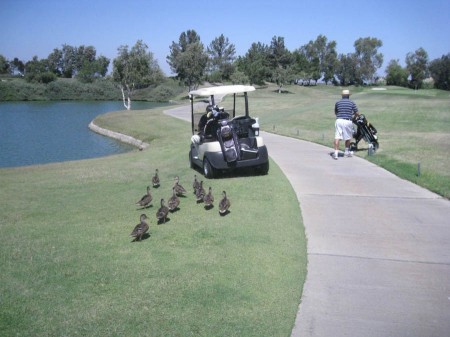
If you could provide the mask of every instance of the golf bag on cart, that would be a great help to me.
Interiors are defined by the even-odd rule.
[[[221,147],[224,158],[227,163],[230,163],[234,162],[240,158],[240,150],[238,141],[237,136],[232,127],[228,122],[228,120],[221,120],[219,123],[220,126],[217,131],[217,137]]]
[[[363,138],[366,143],[367,142],[370,148],[375,152],[379,146],[378,142],[377,131],[373,124],[369,123],[364,115],[360,113],[353,121],[357,127],[356,131],[353,136],[356,142],[351,142],[350,147],[350,151],[357,151],[358,147],[358,144]]]

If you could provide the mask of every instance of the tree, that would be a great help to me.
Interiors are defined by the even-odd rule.
[[[178,79],[188,86],[189,92],[194,87],[201,83],[205,72],[208,60],[208,56],[204,49],[204,45],[200,42],[200,38],[194,30],[189,30],[180,34],[179,41],[178,43],[172,42],[170,49],[170,53],[166,58],[167,61],[172,71],[177,74]]]
[[[433,79],[435,83],[435,87],[439,89],[446,90],[450,90],[450,53],[446,55],[443,55],[440,59],[436,59],[431,62],[429,68],[430,74]]]
[[[231,80],[233,84],[247,84],[250,82],[248,77],[242,72],[238,70],[237,70],[230,76],[230,80]]]
[[[331,41],[326,44],[324,54],[321,59],[321,69],[324,80],[327,85],[329,81],[335,82],[334,76],[336,67],[338,62],[337,58],[336,45],[337,45],[335,41]]]
[[[354,54],[350,53],[346,55],[341,53],[338,58],[338,65],[336,69],[336,76],[342,86],[346,86],[354,84],[357,80],[358,76],[356,72],[357,70],[357,60]]]
[[[272,76],[273,81],[278,85],[278,93],[282,93],[282,87],[287,83],[292,83],[294,79],[294,76],[291,68],[289,67],[285,68],[279,67],[273,71]]]
[[[385,71],[386,75],[386,84],[388,85],[407,86],[408,78],[408,73],[406,69],[402,67],[399,63],[399,62],[398,58],[397,60],[391,60],[388,65]]]
[[[62,61],[63,55],[62,50],[55,48],[52,53],[49,54],[47,58],[49,68],[49,72],[50,71],[57,75],[61,75],[62,73],[62,67],[63,69]]]
[[[103,56],[96,58],[96,51],[95,47],[82,45],[78,47],[63,45],[62,49],[55,48],[52,53],[51,52],[47,58],[48,64],[48,70],[59,76],[62,76],[68,78],[76,77],[84,82],[92,82],[97,77],[106,75],[110,61],[109,59]]]
[[[11,71],[9,71],[10,67],[10,64],[6,58],[2,55],[0,55],[0,74],[7,74]]]
[[[99,75],[103,77],[105,77],[108,71],[108,68],[111,60],[102,55],[101,55],[97,58],[96,63],[97,61],[97,70]]]
[[[119,84],[122,93],[123,103],[127,110],[131,110],[131,98],[135,89],[148,87],[153,84],[158,84],[162,82],[164,77],[162,72],[157,62],[154,58],[152,53],[147,51],[148,47],[142,40],[138,40],[134,46],[129,50],[127,45],[118,47],[119,56],[113,60],[113,80]]]
[[[77,48],[66,44],[64,44],[61,51],[62,55],[61,64],[61,73],[63,77],[68,78],[72,78],[75,74],[77,59]]]
[[[310,78],[308,74],[309,68],[309,63],[304,51],[300,48],[293,51],[293,62],[292,71],[295,77],[302,80]]]
[[[95,62],[96,58],[96,51],[95,47],[91,46],[86,46],[82,45],[77,48],[75,66],[75,70],[76,72],[80,70],[85,64],[86,62],[90,63]]]
[[[227,39],[222,33],[219,37],[214,39],[207,48],[207,51],[209,55],[210,72],[220,72],[222,79],[229,79],[234,70],[233,63],[235,59],[235,45],[230,43],[228,37]]]
[[[321,77],[320,60],[312,43],[310,43],[300,48],[301,53],[304,55],[307,61],[307,65],[305,71],[306,76],[306,80],[309,82],[312,80],[316,80],[316,81]]]
[[[93,60],[85,59],[82,64],[80,69],[78,69],[76,77],[81,81],[87,83],[92,83],[96,78],[105,76],[107,72],[110,61],[109,59],[101,55],[99,58]]]
[[[428,76],[428,54],[423,48],[419,48],[413,53],[408,53],[406,57],[406,67],[409,73],[410,79],[410,84],[413,88],[417,89],[421,88],[423,82]]]
[[[11,75],[16,75],[18,74],[23,75],[25,70],[25,66],[23,62],[16,57],[10,63],[10,69]]]
[[[376,38],[367,37],[365,38],[360,38],[354,42],[355,51],[355,55],[357,62],[357,72],[356,70],[357,77],[356,79],[358,84],[362,84],[365,82],[373,82],[375,71],[382,66],[383,62],[383,54],[378,53],[378,48],[382,47],[382,41]]]
[[[293,58],[289,50],[285,47],[284,37],[280,37],[274,36],[271,41],[268,52],[268,58],[269,64],[272,70],[279,68],[287,69],[293,62]]]
[[[333,79],[337,62],[336,42],[332,41],[328,42],[326,37],[320,34],[315,41],[311,40],[305,45],[301,47],[298,51],[299,54],[303,54],[303,59],[306,61],[303,68],[307,81],[312,79],[317,82],[320,78],[324,77],[325,83]]]
[[[264,81],[270,77],[272,73],[269,62],[268,58],[269,52],[269,47],[261,42],[253,43],[248,51],[244,57],[238,57],[236,64],[238,70],[244,73],[248,77],[251,84],[264,84]]]
[[[271,70],[271,74],[272,80],[276,82],[279,88],[278,91],[280,94],[282,86],[291,80],[292,76],[291,66],[294,60],[292,55],[289,50],[285,47],[284,38],[275,36],[271,39],[271,43],[268,52],[268,60],[269,66]]]
[[[25,65],[25,78],[28,82],[49,83],[56,80],[57,78],[53,72],[49,70],[48,61],[49,60],[45,59],[39,60],[37,56],[34,56],[32,60],[27,62]]]

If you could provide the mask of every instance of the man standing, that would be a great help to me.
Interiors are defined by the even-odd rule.
[[[357,106],[350,98],[350,90],[343,90],[341,100],[337,101],[335,105],[335,113],[336,117],[335,126],[335,131],[334,150],[333,159],[337,160],[339,152],[339,143],[342,138],[345,142],[345,157],[351,157],[352,155],[349,148],[351,139],[352,139],[354,130],[352,121],[353,117],[359,115]]]

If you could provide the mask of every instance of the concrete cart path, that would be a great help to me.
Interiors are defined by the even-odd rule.
[[[297,195],[300,205],[307,238],[308,272],[292,336],[378,336],[448,336],[450,331],[450,202],[431,192],[399,178],[385,170],[357,157],[334,160],[330,157],[331,148],[295,139],[262,132],[270,156],[287,176]],[[188,106],[165,111],[169,115],[190,121]]]
[[[299,200],[308,242],[308,273],[292,336],[450,336],[450,202],[431,192],[398,177],[358,157],[348,158],[341,157],[336,161],[330,157],[331,148],[307,142],[263,132],[263,137],[271,157],[280,167],[291,183]]]

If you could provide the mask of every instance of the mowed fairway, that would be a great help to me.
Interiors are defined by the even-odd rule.
[[[205,188],[212,187],[217,206],[208,211],[195,202],[191,187],[194,174],[201,175],[188,167],[190,124],[164,115],[162,109],[107,113],[95,121],[99,126],[131,135],[151,144],[146,150],[98,159],[13,169],[0,169],[0,283],[0,332],[8,336],[288,336],[292,330],[306,272],[306,241],[297,196],[273,160],[267,176],[240,175],[204,181]],[[408,89],[390,87],[382,91],[365,88],[350,88],[360,110],[378,128],[380,148],[375,156],[367,157],[366,145],[363,141],[357,154],[385,167],[402,177],[411,180],[445,196],[450,197],[449,157],[446,152],[450,141],[450,98],[448,92],[432,90],[415,92]],[[341,88],[326,86],[309,87],[287,86],[284,94],[278,94],[275,87],[270,86],[251,93],[250,105],[251,115],[259,117],[262,130],[317,142],[331,147],[334,135],[334,103],[339,97]],[[169,199],[175,174],[189,193],[181,199],[180,210],[170,215],[166,224],[156,225],[156,213],[161,198]],[[135,204],[145,192],[156,167],[160,171],[161,187],[153,190],[153,205],[143,211]],[[141,213],[146,213],[150,219],[149,235],[141,242],[132,242],[129,236]],[[230,213],[224,217],[219,216],[217,205],[222,190],[226,190],[232,204]],[[419,161],[422,167],[420,177],[417,169]]]
[[[378,131],[380,148],[375,156],[368,156],[367,145],[364,141],[360,141],[357,155],[372,161],[399,176],[444,196],[450,199],[450,157],[447,152],[450,145],[450,92],[438,90],[423,90],[415,91],[410,89],[395,87],[374,88],[368,87],[351,88],[352,98],[356,103],[361,113],[365,114],[368,120],[374,124]],[[291,85],[283,88],[284,93],[278,94],[275,86],[256,91],[252,97],[251,114],[260,117],[260,125],[263,130],[306,140],[329,146],[331,152],[334,135],[334,103],[339,99],[342,88],[322,85],[309,87]],[[343,150],[343,141],[340,148]]]
[[[191,186],[195,172],[188,167],[188,153],[190,138],[190,124],[164,115],[161,109],[106,114],[97,120],[98,125],[132,135],[152,144],[146,150],[98,159],[13,169],[0,169],[0,290],[0,335],[6,336],[288,336],[293,326],[306,273],[306,244],[299,206],[294,192],[274,161],[267,176],[229,176],[223,179],[205,180],[205,188],[211,186],[216,200],[215,207],[208,211],[196,203]],[[161,198],[169,199],[175,174],[188,192],[181,200],[180,209],[169,216],[166,224],[156,225],[156,213]],[[152,207],[142,210],[135,204],[145,193],[156,167],[160,171],[161,187],[152,190],[153,197]],[[133,242],[129,236],[141,213],[148,214],[150,226],[149,236],[140,242]],[[222,190],[226,190],[231,202],[230,214],[219,216],[218,205]]]

